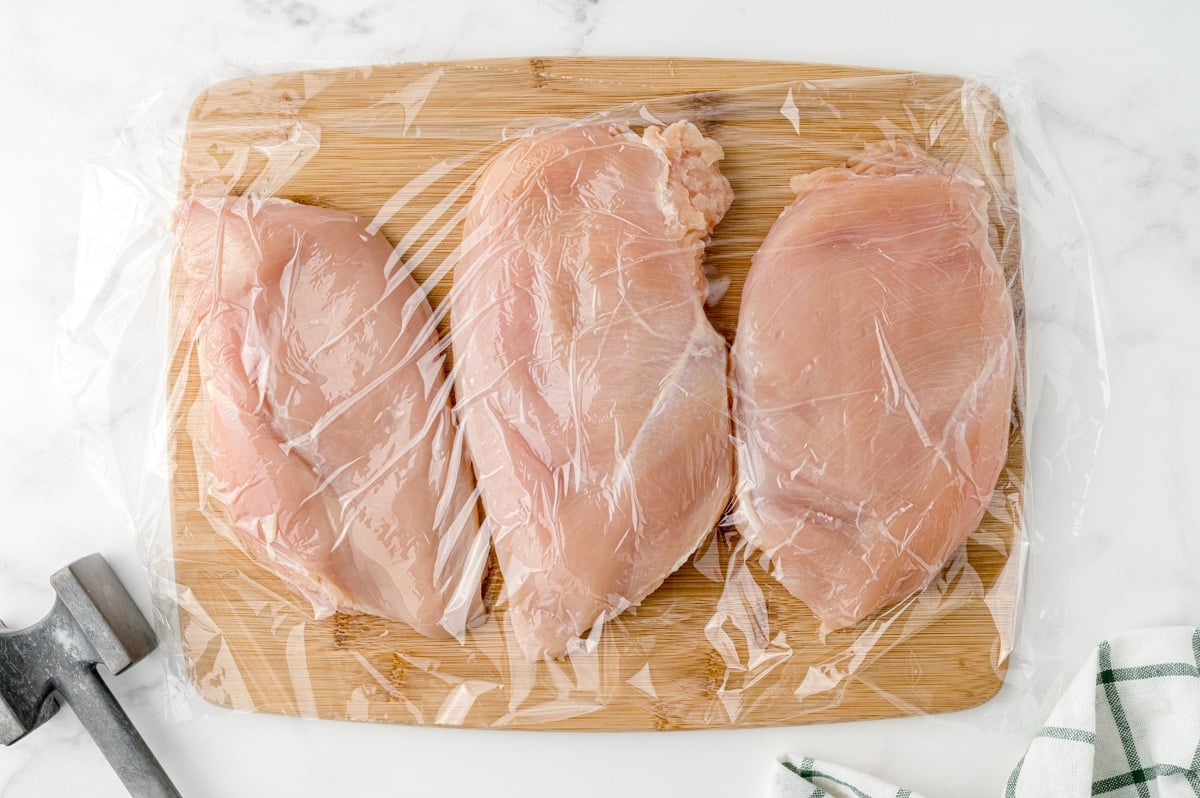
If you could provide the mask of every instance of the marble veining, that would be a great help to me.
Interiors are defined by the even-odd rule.
[[[245,7],[249,16],[270,24],[281,23],[293,28],[307,28],[313,30],[315,36],[322,36],[332,29],[347,35],[367,36],[374,32],[374,22],[383,4],[371,5],[348,14],[337,8],[324,10],[318,5],[298,0],[245,0]]]
[[[102,158],[140,100],[162,90],[181,93],[239,69],[514,55],[665,55],[812,60],[987,75],[1027,75],[1038,93],[1040,113],[1090,234],[1106,337],[1112,400],[1078,537],[1036,529],[1025,632],[1012,668],[1044,674],[1039,689],[1051,693],[1100,638],[1139,624],[1194,623],[1200,611],[1200,457],[1200,160],[1200,52],[1192,41],[1200,16],[1196,4],[1151,0],[1114,11],[1083,1],[1014,0],[993,8],[934,0],[900,17],[886,0],[844,4],[637,2],[630,0],[433,0],[429,2],[228,0],[185,5],[134,0],[120,7],[53,2],[0,5],[0,165],[6,178],[0,206],[6,249],[0,292],[0,617],[11,625],[31,624],[49,610],[51,572],[92,550],[105,553],[147,609],[147,593],[127,516],[109,502],[77,451],[71,407],[57,391],[52,358],[56,325],[71,294],[84,162]],[[988,707],[954,718],[694,734],[638,735],[513,734],[302,721],[215,711],[187,724],[169,720],[164,706],[159,655],[114,681],[114,689],[188,795],[315,795],[476,795],[482,787],[495,796],[610,795],[614,787],[633,794],[762,795],[774,755],[800,751],[869,771],[933,795],[997,795],[1024,745],[1028,720]],[[122,794],[120,785],[68,712],[0,755],[0,798]]]

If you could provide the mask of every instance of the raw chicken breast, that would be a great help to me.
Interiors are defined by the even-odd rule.
[[[1013,310],[1003,274],[988,240],[988,194],[969,170],[939,162],[912,144],[883,142],[871,145],[847,165],[793,178],[796,201],[783,212],[753,260],[743,292],[733,358],[739,473],[736,514],[742,534],[769,556],[773,574],[794,595],[808,604],[827,629],[842,628],[926,586],[982,519],[1006,456],[1016,357]]]
[[[480,532],[469,472],[455,435],[431,309],[383,236],[369,234],[354,215],[276,200],[195,199],[184,207],[180,221],[181,261],[189,276],[194,338],[206,402],[206,427],[213,465],[206,488],[228,511],[232,524],[251,556],[311,601],[319,616],[338,611],[372,614],[405,622],[427,637],[461,636],[465,628],[482,617],[481,579],[487,556],[487,537]]]
[[[700,264],[707,236],[731,203],[732,193],[716,164],[724,152],[687,122],[662,130],[651,126],[641,138],[625,128],[605,125],[578,126],[535,136],[509,147],[487,167],[468,206],[463,257],[456,270],[452,309],[459,406],[505,584],[512,632],[530,661],[576,649],[572,641],[647,597],[697,548],[726,508],[732,485],[731,421],[728,409],[726,345],[704,315],[707,284]]]

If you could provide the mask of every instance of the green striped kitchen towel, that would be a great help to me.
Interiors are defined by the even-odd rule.
[[[772,798],[866,798],[921,798],[918,794],[883,782],[870,776],[835,764],[816,760],[807,757],[797,761],[785,756],[779,759],[772,788]]]
[[[1004,791],[1005,798],[1082,798],[1089,795],[1110,798],[1200,798],[1200,631],[1192,626],[1132,631],[1100,644],[1067,689],[1011,775]],[[771,795],[775,798],[921,798],[916,794],[844,768],[809,758],[783,758],[777,764]]]

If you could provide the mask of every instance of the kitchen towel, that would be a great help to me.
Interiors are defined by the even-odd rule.
[[[1133,631],[1101,643],[1067,689],[1011,774],[1004,792],[1005,798],[1074,798],[1093,795],[1114,798],[1197,798],[1200,794],[1200,628],[1172,627]],[[921,796],[843,767],[808,758],[783,757],[776,763],[771,798],[917,798]]]

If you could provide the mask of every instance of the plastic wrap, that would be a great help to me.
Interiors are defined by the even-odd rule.
[[[65,326],[63,371],[84,412],[86,450],[129,507],[145,547],[173,692],[240,709],[395,722],[531,728],[699,728],[912,714],[974,706],[995,694],[1010,663],[1029,541],[1026,504],[1050,483],[1070,508],[1082,501],[1107,394],[1086,243],[1021,87],[922,74],[851,75],[833,68],[748,65],[707,73],[702,62],[624,61],[616,79],[599,75],[606,62],[560,62],[558,75],[537,60],[295,73],[214,85],[194,102],[184,136],[144,119],[112,163],[96,169],[85,211],[78,294]],[[150,116],[183,110],[160,100]]]

